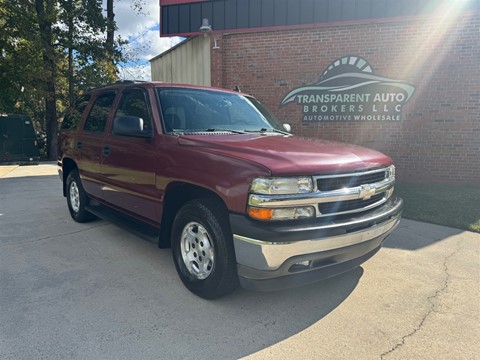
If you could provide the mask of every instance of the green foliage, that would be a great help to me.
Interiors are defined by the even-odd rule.
[[[66,26],[57,29],[58,41],[67,53],[68,64],[64,76],[68,79],[69,91],[68,97],[71,102],[78,91],[112,82],[118,79],[116,64],[123,60],[121,48],[125,43],[117,38],[112,50],[108,51],[106,46],[105,33],[112,25],[115,30],[116,25],[102,15],[102,1],[94,0],[60,0],[59,21]]]
[[[118,79],[116,64],[123,61],[123,46],[127,43],[117,37],[112,46],[106,47],[106,32],[117,29],[114,21],[103,16],[102,0],[0,0],[0,113],[20,113],[30,115],[35,123],[37,131],[47,136],[47,147],[50,159],[54,157],[56,132],[58,119],[57,114],[61,114],[77,94],[89,88],[113,82]]]
[[[22,28],[30,30],[32,18],[27,10],[20,5],[21,1],[15,2],[8,0],[0,0],[0,112],[7,113],[17,112],[16,109],[28,95],[24,92],[28,85],[38,79],[38,71],[34,71],[40,66],[41,62],[38,51],[38,44],[35,40],[30,31],[27,30],[22,37]]]
[[[404,217],[410,219],[437,224],[473,231],[480,232],[480,188],[477,186],[458,186],[434,184],[408,184],[405,183],[396,185],[396,193],[404,199],[405,204]]]

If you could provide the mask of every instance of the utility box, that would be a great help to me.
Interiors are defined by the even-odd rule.
[[[32,121],[27,115],[0,115],[0,163],[31,164],[39,164],[39,153],[37,145],[37,140]]]

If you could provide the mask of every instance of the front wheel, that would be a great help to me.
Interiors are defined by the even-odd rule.
[[[212,299],[220,297],[234,290],[238,285],[238,279],[236,269],[236,262],[231,231],[229,225],[226,209],[221,202],[215,199],[202,199],[189,201],[179,211],[174,221],[172,231],[172,254],[176,269],[183,283],[191,292],[205,299]]]
[[[78,170],[72,170],[69,174],[67,178],[66,185],[66,193],[68,208],[71,216],[75,221],[80,223],[87,222],[91,221],[96,219],[96,216],[86,210],[85,208],[88,204],[89,200],[84,191],[81,183],[79,175]]]

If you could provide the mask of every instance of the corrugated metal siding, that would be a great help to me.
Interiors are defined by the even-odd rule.
[[[157,81],[192,84],[196,85],[211,86],[210,51],[210,37],[198,36],[187,41],[170,51],[151,60],[151,72],[153,81]]]
[[[195,2],[161,6],[161,34],[165,36],[169,35],[198,33],[203,18],[208,18],[214,30],[230,30],[254,28],[265,28],[275,26],[286,26],[345,21],[350,21],[403,16],[425,15],[431,12],[443,2],[454,1],[450,0],[435,1],[429,0],[210,0],[201,3]],[[480,0],[464,0],[463,6],[465,10],[480,9]]]

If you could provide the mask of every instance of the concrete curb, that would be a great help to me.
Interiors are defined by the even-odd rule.
[[[0,178],[4,177],[6,175],[18,167],[18,165],[3,165],[1,166],[0,167]]]

